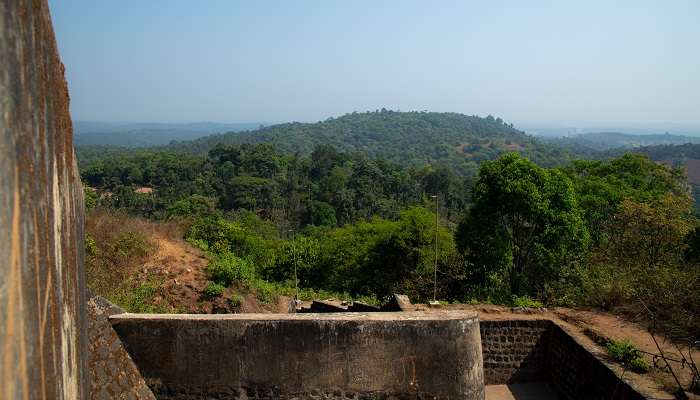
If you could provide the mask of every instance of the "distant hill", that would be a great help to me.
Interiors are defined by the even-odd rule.
[[[217,144],[269,143],[279,150],[289,153],[310,153],[316,145],[332,145],[345,152],[360,152],[374,158],[381,158],[407,165],[418,166],[437,162],[449,164],[459,172],[473,172],[480,161],[495,158],[503,152],[512,151],[520,152],[543,165],[553,165],[569,158],[571,154],[557,146],[545,143],[522,132],[498,118],[471,116],[455,113],[413,112],[400,112],[381,109],[381,111],[348,114],[316,123],[301,123],[297,122],[274,125],[254,131],[214,135],[167,146],[172,149],[198,153],[206,152]]]
[[[554,139],[545,139],[551,142],[568,146],[574,145],[587,147],[595,150],[602,151],[617,148],[622,148],[629,149],[647,146],[666,145],[680,145],[688,143],[700,143],[700,137],[684,136],[668,134],[656,134],[642,135],[628,134],[616,132],[601,132],[597,133],[585,133],[574,136]]]
[[[130,147],[141,147],[165,145],[173,141],[183,141],[190,140],[216,133],[249,130],[258,128],[261,124],[253,123],[237,123],[225,124],[205,122],[176,124],[160,123],[115,123],[88,121],[74,121],[74,146],[81,146],[108,145]]]

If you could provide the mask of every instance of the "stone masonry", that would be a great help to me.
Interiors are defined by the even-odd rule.
[[[474,312],[459,311],[438,313],[403,312],[393,313],[271,314],[205,315],[141,315],[127,314],[112,316],[111,322],[146,380],[159,399],[196,399],[203,398],[226,399],[314,399],[329,398],[394,399],[411,398],[484,400],[484,390],[478,318]]]
[[[139,371],[126,351],[108,319],[109,315],[124,313],[124,311],[98,296],[90,296],[87,303],[88,319],[89,349],[90,399],[95,400],[155,400],[155,397],[146,384]]]

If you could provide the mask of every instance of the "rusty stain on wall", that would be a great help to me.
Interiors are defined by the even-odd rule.
[[[59,59],[47,3],[43,0],[3,0],[0,4],[0,142],[0,352],[1,399],[84,399],[87,394],[85,291],[83,267],[83,199],[72,143],[72,125],[69,114],[69,101],[63,66]]]

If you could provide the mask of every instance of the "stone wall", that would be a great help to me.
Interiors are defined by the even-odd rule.
[[[493,320],[480,322],[484,365],[484,375],[486,384],[507,384],[529,382],[548,382],[562,399],[606,399],[641,400],[647,398],[618,375],[590,349],[582,344],[550,319],[524,319],[522,320]]]
[[[514,320],[480,321],[484,367],[485,384],[497,384],[541,381],[545,379],[545,367],[552,323],[549,319],[540,320]]]
[[[87,359],[83,257],[83,196],[74,157],[68,93],[61,62],[58,55],[46,0],[1,0],[0,8],[0,399],[85,399],[87,394]]]
[[[141,315],[125,314],[111,317],[112,323],[138,367],[159,399],[196,399],[212,397],[218,399],[341,399],[352,398],[375,399],[404,398],[457,399],[484,399],[484,391],[479,326],[476,314],[468,312],[431,313],[388,313],[281,314],[273,315],[254,314],[222,315]]]
[[[550,334],[548,354],[546,366],[547,377],[552,386],[562,399],[570,400],[583,399],[610,399],[643,400],[647,398],[625,381],[619,378],[611,369],[595,356],[593,352],[581,344],[556,324],[552,324],[552,328]]]
[[[109,315],[124,313],[124,311],[98,296],[91,295],[87,302],[89,349],[90,400],[110,400],[114,399],[133,400],[155,400],[154,395],[147,386],[139,371],[126,351],[108,319]]]

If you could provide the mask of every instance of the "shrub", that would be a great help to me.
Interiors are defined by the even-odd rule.
[[[236,308],[240,307],[241,306],[243,302],[243,298],[241,295],[237,294],[233,294],[231,298],[228,301],[231,307]]]
[[[213,258],[206,270],[210,276],[211,280],[224,286],[229,286],[236,282],[252,282],[255,278],[255,271],[254,266],[250,261],[236,256],[231,253],[224,253]]]
[[[115,239],[112,244],[113,251],[115,255],[121,258],[138,257],[145,257],[153,249],[143,232],[129,230],[119,234]]]
[[[275,248],[276,242],[261,237],[240,223],[230,221],[217,217],[206,217],[198,220],[191,226],[186,238],[191,243],[196,243],[199,248],[207,250],[215,255],[219,254],[232,253],[245,258],[262,267],[274,265]]]
[[[97,243],[96,242],[90,235],[86,233],[85,238],[85,251],[86,255],[90,257],[94,257],[97,255],[98,251]]]
[[[166,313],[174,311],[167,303],[159,304],[154,301],[156,296],[159,294],[162,288],[162,282],[154,276],[149,276],[144,281],[136,283],[134,286],[131,281],[129,286],[116,290],[109,299],[125,309],[127,312],[136,313]]]
[[[277,300],[280,290],[276,284],[260,279],[255,280],[253,285],[256,291],[256,296],[258,300],[264,303],[271,303]]]
[[[649,371],[650,370],[650,366],[644,359],[640,358],[634,358],[636,359],[632,359],[629,363],[629,367],[634,371],[640,373],[645,373]]]
[[[171,217],[180,217],[189,218],[201,216],[214,215],[216,214],[217,199],[194,194],[186,198],[176,201],[167,208],[167,214]]]
[[[209,281],[206,286],[204,290],[204,294],[208,297],[212,298],[221,296],[224,292],[226,288],[226,287],[218,283]]]
[[[528,296],[522,296],[520,297],[513,295],[512,298],[513,305],[516,307],[527,308],[543,308],[543,304],[541,302],[532,299]]]
[[[650,368],[649,364],[642,358],[642,352],[628,340],[619,341],[611,340],[605,346],[606,350],[611,358],[637,372],[647,372]]]

